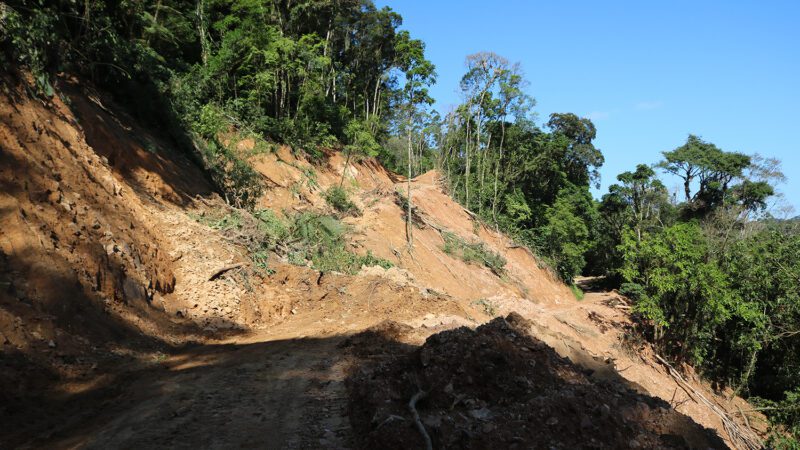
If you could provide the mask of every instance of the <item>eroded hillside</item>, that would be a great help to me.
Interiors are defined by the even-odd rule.
[[[139,126],[109,99],[76,80],[63,79],[50,100],[31,99],[24,89],[8,81],[0,102],[0,268],[1,418],[6,426],[0,437],[1,447],[214,447],[349,448],[380,442],[390,446],[419,445],[422,434],[406,405],[418,389],[431,398],[416,404],[419,422],[438,446],[461,447],[464,432],[479,442],[492,442],[497,435],[522,446],[539,442],[508,431],[507,415],[519,410],[514,383],[548,382],[530,422],[538,429],[543,421],[555,434],[568,432],[555,424],[572,421],[588,434],[594,427],[618,424],[632,436],[612,434],[596,445],[717,445],[715,434],[729,445],[743,447],[754,428],[764,427],[755,414],[742,421],[745,402],[719,395],[695,377],[680,383],[643,343],[629,341],[631,324],[625,300],[614,293],[589,293],[582,302],[527,250],[478,222],[444,192],[434,171],[412,180],[413,248],[407,246],[404,211],[406,182],[370,159],[349,162],[333,151],[316,163],[284,146],[274,152],[253,152],[254,143],[231,133],[225,141],[248,158],[267,188],[256,205],[286,220],[304,212],[336,216],[346,225],[347,251],[387,260],[393,267],[365,266],[356,274],[315,270],[311,261],[293,259],[290,251],[273,250],[260,268],[248,244],[252,214],[228,207],[193,160]],[[339,184],[347,190],[358,211],[338,214],[324,199],[325,190]],[[591,414],[578,408],[549,411],[564,396],[595,389]],[[456,359],[488,346],[486,368],[478,359],[461,375],[446,346],[452,340]],[[377,386],[391,386],[374,398],[365,397],[363,376],[370,371]],[[499,381],[500,396],[484,395],[475,389]],[[474,333],[464,329],[436,335],[461,326],[474,328],[495,318],[494,323]],[[525,343],[500,339],[503,334],[525,332]],[[213,226],[210,220],[238,217],[232,227]],[[395,403],[374,408],[384,393]],[[432,352],[436,359],[430,368],[423,356]],[[440,382],[454,369],[455,383]],[[503,369],[512,360],[514,381]],[[386,332],[389,319],[402,331]],[[672,425],[650,426],[665,416]],[[398,434],[416,436],[411,440],[393,440]],[[521,319],[495,319],[516,312]],[[624,407],[616,411],[615,391]],[[525,357],[530,348],[544,355]],[[542,363],[546,372],[528,371]]]

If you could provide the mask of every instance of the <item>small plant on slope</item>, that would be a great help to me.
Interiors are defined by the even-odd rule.
[[[468,263],[479,263],[490,269],[494,273],[499,276],[504,274],[506,262],[505,258],[501,255],[488,249],[483,242],[470,243],[452,232],[443,232],[442,235],[444,242],[443,251],[448,254],[459,258]]]

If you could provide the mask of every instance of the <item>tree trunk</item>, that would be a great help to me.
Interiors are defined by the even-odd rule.
[[[495,225],[496,230],[499,231],[499,225],[496,212],[497,203],[498,187],[499,169],[503,159],[503,150],[505,130],[505,119],[503,116],[501,124],[501,138],[499,148],[499,157],[496,163],[495,167],[494,188],[494,192],[492,206],[492,214]]]
[[[346,150],[347,155],[346,160],[339,187],[342,187],[344,182],[347,171],[352,153],[352,151],[348,150]]]
[[[689,202],[691,201],[690,191],[690,187],[691,177],[687,176],[684,180],[684,186],[686,201]]]
[[[467,117],[467,128],[465,144],[465,156],[466,160],[465,175],[465,206],[468,210],[470,203],[469,192],[470,165],[471,162],[470,153],[470,141],[471,121],[471,117]]]
[[[208,53],[208,45],[205,28],[204,7],[204,0],[199,0],[197,3],[196,12],[198,20],[198,30],[199,38],[201,46],[201,58],[203,65],[207,65]]]
[[[378,77],[375,87],[373,97],[373,110],[372,115],[374,116],[377,114],[378,110],[378,99],[380,83],[380,77]]]
[[[412,207],[411,179],[412,161],[412,132],[413,110],[413,76],[407,81],[411,83],[409,103],[407,131],[408,143],[408,163],[407,186],[407,207],[406,226],[407,242],[409,250],[413,248],[413,233],[411,221]]]
[[[161,0],[158,0],[156,4],[156,8],[155,10],[153,22],[154,22],[154,28],[157,32],[159,14],[161,7]],[[146,44],[149,48],[151,41],[151,37],[149,34],[146,40]],[[87,13],[88,15],[88,10]]]
[[[482,152],[481,159],[480,191],[479,206],[479,214],[482,213],[484,193],[485,191],[485,174],[487,170],[486,168],[489,163],[490,150],[491,140],[491,133],[489,133],[487,137],[487,148]]]
[[[482,152],[481,147],[481,137],[482,113],[481,104],[482,106],[483,93],[479,101],[478,118],[476,125],[476,145],[475,150],[476,158],[478,158],[478,170],[480,170]],[[481,200],[480,196],[482,195],[482,186],[478,193],[479,209],[480,207]]]

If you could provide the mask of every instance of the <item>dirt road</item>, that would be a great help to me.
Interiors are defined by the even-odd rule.
[[[122,397],[101,414],[94,427],[60,442],[55,446],[104,448],[347,448],[349,440],[345,393],[343,385],[345,362],[336,349],[341,337],[301,338],[271,333],[254,335],[228,343],[200,346],[172,356],[161,362],[161,367],[144,374],[127,389],[128,397]]]

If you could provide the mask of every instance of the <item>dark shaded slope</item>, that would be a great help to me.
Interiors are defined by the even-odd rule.
[[[529,334],[530,323],[515,313],[504,319],[499,318],[474,330],[462,328],[433,335],[421,347],[410,350],[397,342],[397,328],[387,328],[391,333],[373,331],[351,340],[355,355],[365,355],[368,362],[350,376],[348,383],[352,424],[363,448],[423,448],[423,440],[416,428],[408,406],[410,400],[420,389],[427,394],[416,407],[436,448],[727,448],[722,440],[687,417],[671,409],[666,402],[637,392],[618,380],[598,380]]]

